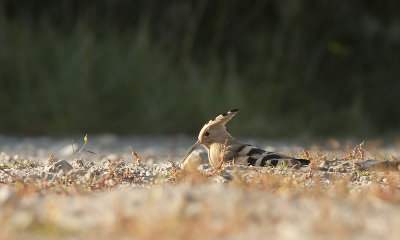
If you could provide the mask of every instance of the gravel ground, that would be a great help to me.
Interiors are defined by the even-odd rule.
[[[94,239],[123,238],[132,239],[221,239],[259,239],[267,237],[285,239],[378,239],[398,239],[400,232],[400,178],[397,160],[400,148],[394,145],[385,146],[376,141],[367,142],[364,147],[347,150],[343,143],[333,140],[300,146],[287,142],[275,142],[248,139],[247,142],[269,150],[312,158],[312,168],[291,169],[284,166],[273,168],[248,167],[227,165],[218,170],[210,169],[205,150],[200,149],[193,153],[185,164],[181,165],[179,161],[195,139],[183,136],[171,137],[119,137],[111,135],[89,136],[89,140],[83,151],[74,160],[72,155],[82,147],[83,140],[75,139],[73,148],[71,139],[0,137],[0,177],[0,239]],[[141,156],[139,165],[131,152],[130,146]],[[54,153],[53,158],[49,161],[50,153]]]

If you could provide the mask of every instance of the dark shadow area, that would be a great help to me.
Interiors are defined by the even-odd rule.
[[[399,78],[400,34],[400,1],[310,1],[300,0],[240,1],[236,0],[214,1],[152,1],[114,1],[110,0],[82,1],[63,0],[55,1],[26,1],[0,0],[0,133],[14,135],[56,135],[87,132],[92,133],[112,132],[119,134],[172,134],[181,133],[196,134],[203,124],[218,114],[235,107],[241,108],[238,118],[229,125],[236,134],[261,137],[296,136],[373,136],[398,133],[400,118]]]

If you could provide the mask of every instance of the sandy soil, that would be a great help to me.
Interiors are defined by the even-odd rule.
[[[207,162],[207,155],[202,148],[192,154],[184,168],[179,161],[195,139],[183,136],[171,137],[119,137],[111,135],[90,136],[84,149],[74,160],[73,155],[84,145],[83,137],[74,139],[74,148],[70,139],[38,138],[17,138],[0,136],[0,239],[110,239],[263,239],[267,238],[286,239],[397,239],[400,234],[400,177],[397,159],[400,154],[400,147],[395,144],[370,141],[357,147],[358,142],[351,144],[331,139],[299,145],[287,141],[243,140],[265,149],[310,158],[313,164],[311,168],[292,169],[282,166],[275,168],[266,168],[225,165],[220,169],[211,169]],[[140,157],[140,165],[130,151],[130,145]],[[48,160],[52,152],[53,158]]]

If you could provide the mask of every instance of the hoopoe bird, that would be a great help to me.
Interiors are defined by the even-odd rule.
[[[284,164],[289,167],[298,167],[303,165],[307,165],[311,162],[308,160],[295,158],[275,152],[270,152],[263,150],[251,145],[242,143],[238,141],[227,132],[225,125],[228,122],[236,115],[239,109],[233,109],[220,115],[206,123],[201,130],[198,137],[198,140],[187,153],[182,161],[183,163],[186,159],[198,146],[203,145],[206,149],[208,153],[208,157],[210,164],[214,167],[218,167],[223,162],[233,162],[234,165],[261,166],[277,166]]]

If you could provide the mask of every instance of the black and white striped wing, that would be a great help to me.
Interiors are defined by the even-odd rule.
[[[264,167],[271,166],[277,166],[283,164],[289,167],[295,166],[308,165],[310,160],[300,159],[296,159],[286,155],[274,152],[269,152],[247,144],[242,144],[244,145],[239,146],[235,149],[232,149],[234,153],[232,157],[234,164],[246,165],[251,166],[260,166]]]

